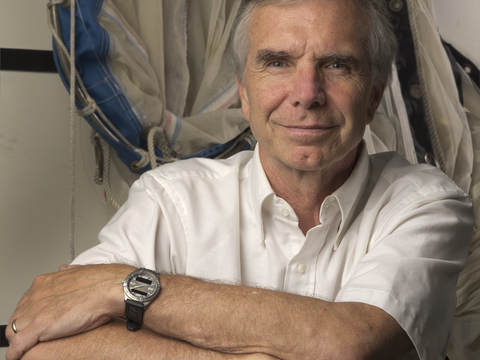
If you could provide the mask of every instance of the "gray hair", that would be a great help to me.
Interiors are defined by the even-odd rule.
[[[372,81],[376,85],[385,85],[388,81],[391,75],[392,62],[397,58],[398,46],[390,19],[390,16],[383,0],[357,0],[361,2],[369,18],[370,26],[368,40],[365,45],[370,61]],[[255,9],[268,5],[289,5],[297,3],[303,0],[243,0],[242,4],[237,14],[233,29],[232,48],[232,58],[235,74],[243,84],[245,77],[245,71],[248,53],[250,46],[249,25],[252,14]]]

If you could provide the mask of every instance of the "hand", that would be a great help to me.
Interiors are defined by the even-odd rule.
[[[123,292],[121,281],[136,268],[125,265],[110,264],[108,265],[68,266],[62,265],[59,272],[42,275],[36,278],[31,287],[18,303],[17,308],[11,317],[7,328],[6,335],[10,343],[6,356],[6,360],[17,360],[38,342],[56,339],[84,332],[100,326],[114,317],[123,315],[124,307]],[[16,319],[17,334],[14,333],[11,324]]]

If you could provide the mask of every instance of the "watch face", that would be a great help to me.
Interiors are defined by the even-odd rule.
[[[126,279],[127,283],[127,288],[131,298],[138,301],[147,301],[154,297],[158,294],[160,287],[159,281],[157,276],[153,273],[148,272],[144,271],[135,271]]]

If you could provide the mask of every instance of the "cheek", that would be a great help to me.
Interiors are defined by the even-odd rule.
[[[252,88],[253,92],[250,98],[251,110],[250,108],[251,114],[256,112],[268,117],[272,113],[280,107],[287,97],[287,90],[285,84],[281,82],[272,81],[270,78],[269,80],[258,81]]]
[[[339,86],[331,87],[328,92],[330,99],[334,103],[336,108],[342,113],[346,121],[350,122],[350,126],[360,125],[358,123],[366,125],[367,115],[368,101],[364,87],[351,83],[344,86]]]

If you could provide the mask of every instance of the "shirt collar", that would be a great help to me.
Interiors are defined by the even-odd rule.
[[[266,198],[275,194],[269,182],[262,165],[260,160],[259,153],[259,147],[257,143],[252,161],[252,167],[251,172],[252,176],[251,187],[254,206],[258,224],[259,224],[260,232],[261,245],[264,246],[265,235],[262,214],[262,210],[263,204]]]
[[[344,184],[332,194],[326,198],[322,204],[320,215],[321,217],[327,203],[336,200],[340,209],[341,215],[341,223],[335,243],[335,250],[337,249],[344,234],[350,225],[354,215],[356,206],[360,199],[367,182],[369,170],[369,158],[365,144],[362,140],[359,151],[360,153],[355,166],[350,176]],[[260,160],[259,153],[259,146],[257,145],[254,151],[254,155],[252,160],[251,179],[251,187],[254,206],[256,215],[260,230],[261,245],[264,246],[265,235],[262,214],[262,208],[264,203],[267,198],[275,194],[268,180]]]
[[[369,169],[369,156],[364,142],[362,141],[359,146],[360,147],[359,152],[360,153],[355,166],[350,176],[344,184],[331,195],[337,200],[341,213],[341,222],[334,248],[336,250],[340,244],[342,238],[354,219],[355,211],[357,205],[364,191],[368,179]]]

